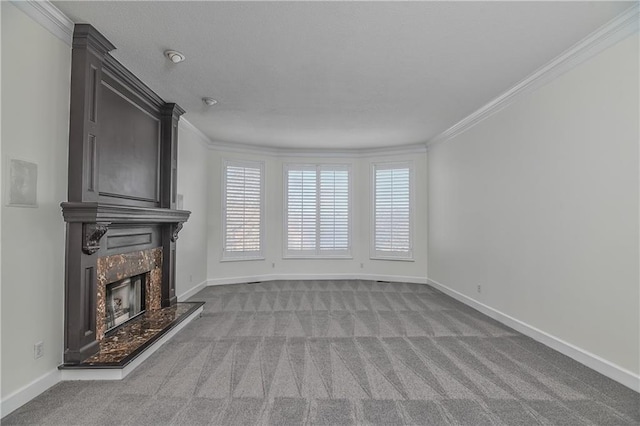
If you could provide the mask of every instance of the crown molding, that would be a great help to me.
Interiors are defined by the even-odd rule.
[[[563,74],[621,40],[638,31],[640,15],[640,4],[635,4],[607,23],[540,68],[510,89],[436,136],[427,141],[427,149],[458,136],[491,116],[521,97],[535,90]]]
[[[313,157],[336,158],[352,158],[378,156],[385,155],[401,155],[425,153],[427,149],[424,143],[391,147],[352,149],[315,149],[281,148],[237,143],[233,143],[214,141],[190,122],[182,117],[179,122],[179,128],[190,131],[196,136],[199,143],[207,148],[211,150],[232,153],[265,155],[277,157]]]
[[[425,143],[423,143],[385,147],[373,148],[360,149],[355,156],[366,157],[384,156],[401,155],[418,154],[427,152],[427,147]]]
[[[69,46],[72,46],[74,26],[74,22],[51,3],[48,1],[37,1],[29,0],[17,1],[13,0],[11,3],[26,14]]]
[[[212,142],[203,132],[182,116],[181,116],[178,123],[178,130],[186,130],[190,132],[195,135],[198,143],[205,148],[210,149]]]
[[[400,155],[426,153],[427,148],[424,143],[408,145],[373,148],[346,149],[342,148],[334,149],[317,149],[267,147],[254,145],[213,141],[209,147],[212,150],[237,153],[269,155],[279,157],[311,157],[334,158],[354,158],[380,156]]]
[[[640,16],[640,4],[636,3],[619,15],[502,94],[444,131],[422,144],[408,145],[396,147],[331,150],[327,149],[311,150],[269,147],[213,141],[184,118],[180,120],[186,128],[194,132],[209,149],[231,152],[261,154],[266,155],[300,157],[356,157],[382,155],[409,154],[424,152],[435,145],[453,138],[473,127],[507,106],[522,96],[533,91],[628,36],[638,31]],[[42,1],[27,0],[21,1],[11,0],[13,4],[68,45],[72,46],[74,23],[48,0]]]

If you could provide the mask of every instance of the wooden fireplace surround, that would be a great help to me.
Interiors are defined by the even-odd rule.
[[[161,253],[160,306],[165,307],[176,304],[175,283],[176,239],[190,212],[176,209],[178,121],[184,112],[177,104],[165,102],[108,53],[115,47],[90,24],[76,24],[73,39],[71,80],[68,191],[68,202],[60,203],[66,224],[65,333],[64,364],[77,364],[99,351],[100,326],[97,318],[98,276],[98,259],[129,253],[153,250]]]

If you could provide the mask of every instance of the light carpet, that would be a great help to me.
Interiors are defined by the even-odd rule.
[[[640,395],[471,309],[427,285],[347,280],[343,281],[282,281],[207,287],[191,299],[205,302],[203,317],[191,323],[124,380],[117,382],[62,382],[2,420],[2,424],[117,425],[195,425],[202,424],[235,425],[271,424],[276,425],[343,425],[354,424],[389,425],[640,425]]]

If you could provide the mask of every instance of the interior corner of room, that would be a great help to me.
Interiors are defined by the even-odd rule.
[[[1,154],[1,397],[3,418],[63,379],[59,365],[93,355],[101,338],[142,311],[174,306],[216,286],[296,280],[350,280],[420,284],[438,291],[633,390],[640,393],[640,112],[638,4],[604,4],[584,15],[584,23],[563,29],[560,18],[550,18],[549,27],[564,36],[562,49],[532,42],[508,52],[520,52],[509,81],[496,81],[481,70],[492,65],[468,52],[462,39],[454,39],[475,68],[453,86],[428,86],[444,103],[441,111],[433,105],[425,118],[391,116],[402,125],[385,127],[394,105],[378,105],[376,98],[419,105],[412,88],[397,82],[410,67],[390,73],[370,71],[399,92],[361,94],[360,105],[350,104],[352,95],[372,81],[359,81],[357,71],[335,83],[337,69],[317,62],[310,51],[289,64],[300,93],[286,92],[292,102],[339,85],[335,106],[282,107],[270,85],[285,84],[286,74],[275,64],[263,65],[250,47],[243,67],[236,64],[236,78],[255,75],[246,69],[261,64],[265,84],[251,80],[243,86],[226,73],[210,87],[238,84],[213,106],[168,84],[199,54],[187,50],[185,64],[170,64],[162,52],[136,51],[144,43],[119,39],[118,27],[89,20],[86,52],[72,46],[75,22],[106,12],[85,2],[1,2],[2,101]],[[231,248],[237,242],[229,234],[231,165],[244,174],[255,171],[254,194],[243,179],[240,188],[260,201],[252,205],[260,219],[259,244],[253,255]],[[398,251],[388,248],[383,237],[384,201],[402,212],[406,204],[384,191],[389,186],[407,196],[406,214],[393,216],[402,223]],[[298,219],[318,232],[331,221],[331,248],[324,251],[320,238],[310,243],[301,224],[299,245],[292,236]],[[81,127],[68,125],[78,111],[69,105],[89,97],[89,86],[102,93],[98,121],[91,106],[84,106]],[[337,23],[346,39],[369,46],[342,20],[361,9],[344,2]],[[318,44],[315,54],[334,58],[340,67],[360,69],[350,57],[350,44],[333,57]],[[410,36],[414,20],[392,5],[384,6],[392,16],[410,19],[406,35],[394,24],[397,37]],[[297,215],[308,188],[313,191],[313,216]],[[139,303],[125,318],[117,316],[116,298]],[[478,95],[455,109],[457,91],[471,90]],[[323,223],[322,196],[330,193],[332,219]],[[125,274],[115,264],[124,260],[146,265]],[[436,73],[441,66],[407,58],[409,64]],[[112,320],[81,316],[97,309],[111,310]],[[113,141],[111,154],[96,154],[107,142],[89,140],[96,135]],[[285,2],[252,6],[278,15]],[[430,128],[424,138],[398,130],[404,125],[412,130]],[[382,144],[380,137],[406,136],[405,143]],[[321,126],[324,118],[342,127],[339,134]],[[85,82],[78,82],[75,68],[83,60]],[[242,11],[227,3],[225,13],[238,17]],[[572,6],[550,3],[559,16]],[[351,124],[337,119],[336,115],[354,113]],[[195,17],[198,5],[184,6],[185,13]],[[219,57],[241,61],[226,48]],[[474,81],[486,82],[486,90],[473,91]],[[381,64],[374,53],[361,59]],[[84,282],[94,283],[89,297],[85,292]],[[301,49],[299,40],[292,40],[287,47]],[[337,137],[324,147],[318,139]],[[277,60],[287,56],[273,47]],[[264,37],[280,40],[275,30]],[[263,133],[263,146],[252,139]],[[360,144],[344,142],[356,135]],[[516,12],[516,2],[503,5]],[[382,17],[366,14],[371,23]],[[71,334],[75,353],[68,352]],[[315,27],[309,34],[325,34]],[[525,26],[532,32],[535,20]]]

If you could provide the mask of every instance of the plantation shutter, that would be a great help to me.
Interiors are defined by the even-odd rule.
[[[300,167],[294,170],[289,170],[287,176],[287,252],[308,253],[315,253],[317,232],[316,220],[317,198],[316,172],[315,167],[311,168]]]
[[[411,217],[411,170],[408,164],[396,165],[375,164],[374,169],[374,244],[373,251],[374,257],[389,258],[412,258]]]
[[[262,256],[263,198],[263,163],[243,163],[226,161],[224,167],[224,241],[223,258],[245,258]]]
[[[319,217],[320,237],[319,250],[324,253],[333,253],[338,254],[349,249],[349,174],[348,170],[324,170],[320,169],[320,213]]]
[[[350,192],[349,187],[350,174],[348,166],[336,165],[288,165],[286,169],[286,242],[285,256],[343,256],[349,254],[350,246]]]

